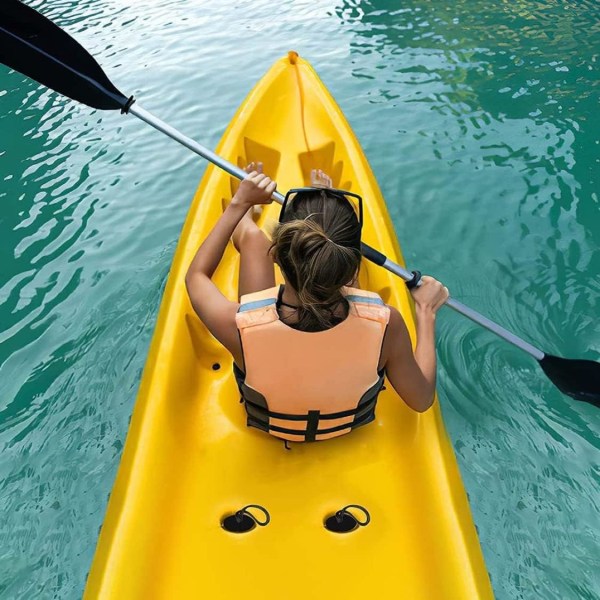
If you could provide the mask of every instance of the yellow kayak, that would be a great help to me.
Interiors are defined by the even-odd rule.
[[[172,265],[118,473],[83,597],[121,600],[250,599],[345,599],[470,600],[494,598],[455,457],[443,424],[438,403],[423,415],[410,410],[390,387],[380,395],[375,422],[347,435],[323,442],[294,444],[287,451],[281,440],[246,426],[246,417],[233,376],[231,356],[208,332],[193,312],[185,290],[184,276],[192,257],[221,214],[223,201],[230,198],[235,184],[230,176],[210,165],[190,209]],[[365,157],[344,116],[310,65],[292,53],[276,62],[241,105],[220,142],[217,153],[240,166],[259,159],[282,191],[308,183],[311,168],[321,168],[332,176],[334,187],[354,191],[364,196],[364,240],[400,264],[404,264],[382,195]],[[405,284],[382,268],[363,260],[359,287],[376,292],[403,314],[414,342],[414,316]],[[270,524],[240,534],[225,530],[222,519],[251,503],[268,509]],[[370,512],[370,523],[347,533],[332,532],[323,525],[326,519],[348,504],[358,504]],[[236,301],[238,256],[231,243],[213,279],[226,296]],[[270,205],[260,218],[262,226],[277,219],[279,205]]]

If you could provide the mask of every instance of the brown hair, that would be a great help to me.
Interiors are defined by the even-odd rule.
[[[272,246],[273,256],[297,294],[299,303],[295,328],[305,331],[318,331],[330,328],[340,321],[338,310],[341,304],[344,312],[343,318],[347,317],[349,306],[341,291],[341,287],[351,282],[358,270],[361,258],[360,243],[360,224],[352,206],[348,200],[327,193],[327,189],[307,192],[296,197],[286,210],[285,222],[278,224],[273,233]]]

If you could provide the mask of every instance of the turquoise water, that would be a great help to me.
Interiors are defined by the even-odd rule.
[[[311,60],[349,118],[381,184],[408,263],[442,279],[455,296],[551,353],[599,359],[600,233],[598,110],[600,34],[600,9],[596,1],[556,2],[368,2],[321,0],[308,2],[194,3],[177,0],[150,0],[127,7],[115,0],[30,2],[77,37],[91,51],[125,94],[135,93],[145,107],[208,146],[214,147],[238,104],[271,63],[292,47]],[[80,598],[118,463],[170,262],[186,211],[204,166],[201,160],[131,117],[91,111],[0,67],[0,598]],[[600,598],[600,412],[559,394],[525,355],[447,310],[439,318],[440,394],[443,412],[459,461],[497,599],[578,600]]]

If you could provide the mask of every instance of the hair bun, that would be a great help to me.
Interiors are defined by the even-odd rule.
[[[297,293],[299,306],[297,327],[305,331],[314,331],[326,329],[334,325],[340,318],[340,304],[347,310],[348,305],[340,289],[354,278],[360,265],[361,255],[356,239],[360,240],[360,226],[351,206],[346,202],[337,202],[317,193],[312,198],[295,200],[294,207],[297,218],[278,224],[273,233],[272,247],[274,258],[281,268],[287,280]]]

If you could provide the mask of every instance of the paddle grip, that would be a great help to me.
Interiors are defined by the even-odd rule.
[[[361,241],[361,251],[363,256],[372,262],[380,266],[384,266],[386,260],[386,256],[382,253]]]

